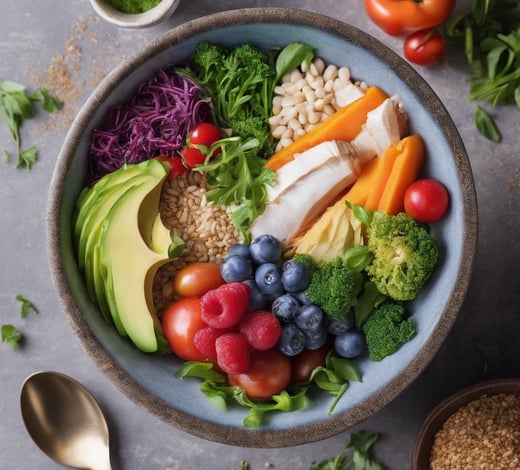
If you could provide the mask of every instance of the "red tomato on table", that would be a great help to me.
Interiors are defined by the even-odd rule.
[[[442,60],[445,54],[445,42],[443,37],[435,30],[422,30],[411,34],[405,39],[403,48],[406,59],[413,63],[420,65],[429,66],[436,64]]]
[[[395,36],[400,36],[424,29],[433,28],[443,24],[450,16],[455,4],[455,0],[364,0],[364,6],[367,14],[372,21],[380,28],[388,34]]]

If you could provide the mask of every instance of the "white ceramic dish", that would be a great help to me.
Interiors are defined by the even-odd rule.
[[[471,275],[477,235],[477,215],[475,191],[469,161],[459,134],[445,108],[433,91],[412,67],[378,41],[360,30],[331,18],[305,11],[274,8],[229,11],[198,19],[180,26],[160,37],[135,56],[111,72],[90,97],[72,125],[58,159],[50,191],[48,221],[48,241],[50,265],[58,293],[72,327],[95,362],[128,397],[165,421],[200,437],[229,444],[253,447],[280,447],[320,440],[354,426],[380,409],[393,399],[419,375],[433,357],[450,330],[465,296]],[[428,152],[424,174],[440,180],[449,188],[451,199],[450,213],[433,229],[443,244],[439,267],[412,306],[419,334],[395,354],[380,362],[360,361],[363,383],[353,383],[330,417],[327,413],[332,398],[324,392],[313,394],[311,405],[297,413],[274,413],[261,429],[247,430],[242,424],[246,411],[237,408],[224,412],[217,410],[199,390],[199,381],[175,379],[174,374],[182,362],[174,357],[158,358],[144,355],[103,321],[97,307],[88,299],[83,279],[78,269],[71,241],[71,216],[75,200],[85,182],[90,130],[99,125],[110,106],[127,101],[137,87],[156,73],[160,68],[189,58],[198,42],[204,40],[230,46],[249,42],[266,49],[294,42],[305,42],[315,47],[315,54],[329,63],[348,66],[355,78],[381,87],[391,94],[398,94],[411,119],[411,130],[423,137]]]
[[[170,17],[178,7],[180,0],[161,0],[159,4],[151,9],[145,12],[137,14],[130,14],[121,12],[111,6],[105,0],[89,0],[92,6],[97,14],[106,21],[119,27],[133,29],[145,28],[153,26],[160,23]]]

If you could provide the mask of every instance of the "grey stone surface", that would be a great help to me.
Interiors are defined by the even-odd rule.
[[[31,91],[39,85],[49,86],[49,67],[60,58],[69,64],[76,88],[64,93],[68,107],[54,119],[40,112],[22,126],[23,147],[38,146],[38,161],[30,172],[14,168],[14,162],[1,164],[0,173],[0,286],[0,323],[12,323],[24,333],[25,341],[16,353],[5,344],[0,344],[0,467],[8,469],[61,469],[33,444],[23,426],[19,410],[19,390],[26,376],[38,370],[53,369],[69,374],[90,389],[106,412],[111,432],[114,469],[151,470],[239,469],[241,460],[249,461],[251,469],[263,469],[268,463],[277,469],[307,469],[312,461],[330,457],[342,449],[351,431],[308,445],[268,450],[232,447],[205,441],[168,426],[140,408],[120,393],[88,357],[63,316],[50,277],[45,246],[45,219],[48,189],[57,155],[74,113],[98,83],[104,73],[158,35],[183,22],[209,13],[242,7],[277,6],[302,8],[338,18],[374,35],[401,55],[401,40],[387,36],[370,23],[364,12],[361,0],[343,1],[249,1],[228,0],[219,2],[183,0],[174,15],[165,23],[146,30],[122,30],[97,20],[88,0],[63,1],[3,0],[0,18],[0,57],[2,61],[0,78],[25,83]],[[520,356],[517,345],[520,329],[519,307],[520,223],[520,122],[518,110],[512,107],[496,109],[494,113],[504,135],[503,143],[495,144],[480,137],[474,128],[472,116],[475,104],[465,100],[468,92],[467,76],[455,53],[450,55],[449,63],[437,67],[419,70],[445,104],[459,129],[471,160],[478,195],[480,224],[479,243],[472,281],[465,303],[449,336],[435,358],[419,378],[397,399],[352,430],[367,429],[381,433],[376,455],[390,470],[408,469],[415,435],[428,412],[441,400],[456,390],[486,378],[520,376]],[[16,294],[21,294],[34,302],[40,313],[21,320]],[[498,354],[486,363],[474,346],[475,341],[496,347]],[[0,147],[12,152],[14,148],[6,131],[0,128]],[[462,8],[470,2],[460,1],[457,8]]]

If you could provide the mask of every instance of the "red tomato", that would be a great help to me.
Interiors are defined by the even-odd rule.
[[[311,350],[305,349],[299,354],[292,358],[292,370],[291,383],[297,383],[306,382],[310,377],[313,370],[317,367],[326,365],[326,357],[331,347],[327,345],[316,350]]]
[[[188,297],[201,296],[208,291],[216,288],[224,283],[220,271],[220,265],[213,263],[208,263],[201,262],[188,265],[180,270],[175,276],[173,282],[173,286],[175,293],[183,297]]]
[[[291,374],[291,360],[277,349],[275,348],[266,351],[254,350],[251,355],[249,367],[246,372],[239,374],[228,374],[228,383],[233,386],[238,386],[244,389],[249,398],[254,399],[268,399],[284,390],[290,384]]]
[[[206,157],[198,148],[194,147],[185,147],[182,151],[183,158],[185,163],[188,168],[193,168],[197,165],[204,163]]]
[[[187,168],[181,158],[175,157],[159,156],[155,158],[160,161],[166,162],[171,167],[168,174],[168,178],[171,179],[175,177],[180,176],[187,172]]]
[[[375,24],[388,34],[395,36],[400,36],[424,29],[433,28],[442,24],[448,19],[455,5],[455,0],[402,0],[398,1],[394,0],[364,0],[364,6],[368,16]]]
[[[221,134],[219,128],[211,123],[204,122],[195,126],[191,131],[189,137],[189,145],[203,145],[209,147],[216,141],[221,139]]]
[[[449,203],[449,195],[445,186],[437,180],[431,179],[420,179],[411,184],[406,190],[404,200],[404,205],[406,213],[416,220],[423,223],[429,223],[436,222],[444,216],[447,210]]]
[[[436,64],[441,61],[445,53],[445,42],[443,37],[435,30],[421,30],[410,35],[405,39],[403,48],[405,57],[411,62],[419,65],[428,66]]]
[[[185,360],[202,361],[206,359],[197,349],[194,344],[194,335],[200,329],[206,326],[201,317],[200,297],[190,297],[184,298],[169,305],[161,319],[162,324],[165,336],[173,352],[180,358]]]

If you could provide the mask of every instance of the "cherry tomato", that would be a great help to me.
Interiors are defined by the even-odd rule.
[[[443,24],[450,16],[455,4],[455,0],[364,0],[364,6],[368,16],[376,25],[388,34],[395,36],[400,36],[424,29],[433,28]]]
[[[206,326],[201,317],[200,297],[190,297],[184,298],[169,305],[165,311],[161,320],[165,336],[173,352],[180,358],[185,360],[202,361],[206,359],[197,349],[194,344],[194,335],[200,329]]]
[[[273,348],[265,351],[256,350],[252,352],[249,367],[246,372],[239,374],[228,374],[228,383],[233,386],[238,386],[244,389],[249,398],[254,399],[268,399],[284,390],[290,384],[291,374],[291,360],[277,349]]]
[[[449,203],[449,195],[445,185],[434,179],[420,179],[411,184],[407,189],[405,193],[404,202],[405,211],[414,219],[423,223],[431,223],[440,220],[446,213]]]
[[[175,293],[183,297],[188,297],[201,296],[208,291],[216,288],[224,283],[220,271],[220,265],[213,263],[208,263],[201,262],[188,265],[181,269],[175,276],[173,282],[173,286]]]
[[[405,39],[403,48],[405,57],[411,62],[419,65],[428,66],[436,64],[441,61],[445,53],[445,42],[443,37],[435,30],[421,30],[410,35]]]
[[[190,131],[189,140],[189,145],[203,145],[209,147],[216,141],[221,139],[221,134],[219,128],[211,123],[204,122],[197,125]]]
[[[305,349],[299,354],[292,358],[292,370],[291,383],[298,383],[305,382],[310,378],[311,374],[316,367],[325,366],[326,362],[326,357],[331,347],[327,345],[316,350],[311,350]]]
[[[198,148],[194,147],[185,147],[182,151],[183,158],[185,163],[188,168],[194,168],[196,165],[204,163],[206,157],[204,155]]]
[[[187,172],[188,168],[185,165],[182,159],[178,157],[159,156],[155,159],[168,163],[170,169],[167,177],[170,179],[181,175]]]

